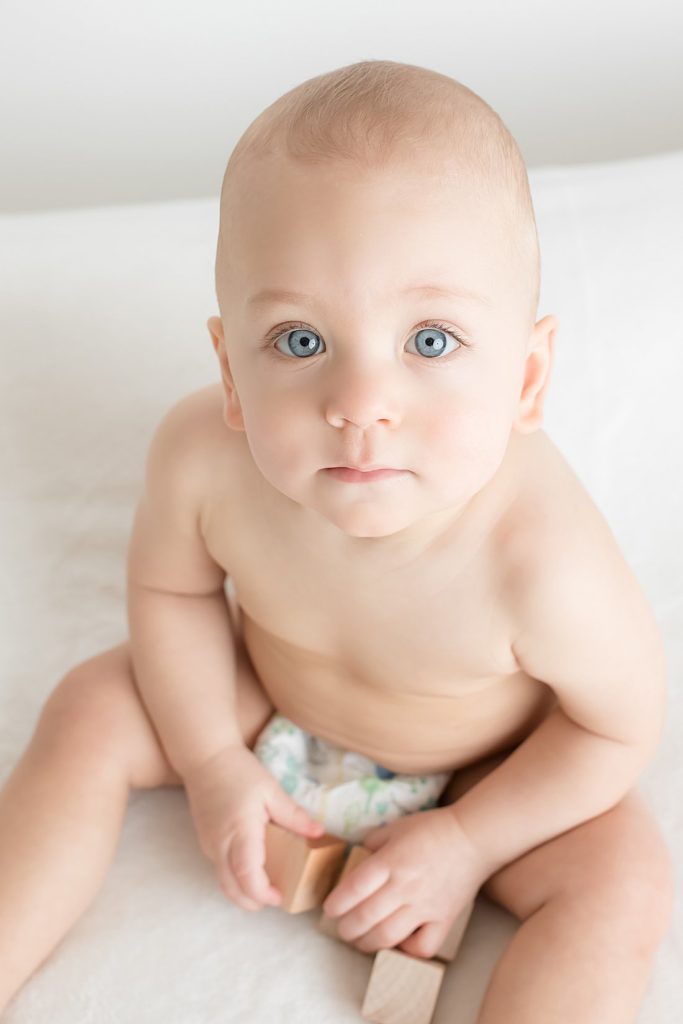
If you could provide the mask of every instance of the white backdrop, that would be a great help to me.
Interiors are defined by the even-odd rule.
[[[280,94],[308,77],[361,59],[389,59],[424,65],[459,79],[479,94],[499,113],[519,142],[528,165],[573,164],[653,154],[683,148],[683,5],[676,0],[574,0],[570,3],[525,0],[346,0],[336,5],[307,0],[79,0],[0,0],[0,211],[214,196],[219,186],[227,156],[247,124]]]
[[[220,378],[205,322],[216,310],[212,278],[219,203],[214,199],[0,215],[0,679],[0,785],[33,732],[41,704],[62,675],[75,663],[125,639],[125,552],[151,431],[172,400]],[[669,662],[670,703],[664,740],[643,781],[643,790],[661,823],[680,870],[683,860],[683,764],[679,753],[683,724],[683,602],[681,377],[683,373],[683,149],[676,154],[595,166],[549,169],[531,174],[544,262],[540,313],[555,312],[560,323],[545,426],[604,513],[654,609],[664,634]],[[2,1024],[271,1024],[312,1019],[327,1024],[356,1024],[372,960],[317,933],[316,912],[291,916],[272,907],[254,916],[226,902],[194,837],[184,791],[134,792],[119,848],[101,891],[78,923],[14,1002]],[[433,1024],[473,1024],[488,974],[512,932],[511,919],[481,898],[458,960],[448,969]],[[675,918],[661,952],[638,1024],[680,1024],[683,1001],[683,901],[679,898]]]
[[[170,402],[220,377],[204,322],[217,311],[213,286],[218,190],[228,152],[248,122],[283,90],[321,71],[360,59],[385,58],[423,64],[459,77],[497,109],[518,139],[530,165],[560,163],[531,173],[543,258],[540,314],[556,313],[561,323],[545,424],[606,517],[647,595],[664,633],[669,661],[670,708],[663,742],[642,783],[680,868],[683,863],[683,768],[679,748],[683,727],[683,606],[681,377],[683,370],[683,223],[682,14],[666,3],[599,4],[491,3],[345,3],[331,12],[309,3],[228,4],[147,0],[35,2],[0,1],[0,666],[0,786],[21,754],[48,693],[70,666],[125,638],[125,551],[151,431]],[[273,909],[252,916],[226,903],[196,842],[182,790],[133,793],[116,857],[99,896],[2,1017],[9,1024],[162,1024],[268,1024],[308,1018],[338,1024],[356,1022],[371,963],[364,955],[318,935],[315,912],[292,917]],[[515,928],[512,920],[482,899],[458,959],[448,971],[433,1024],[472,1024],[490,970]],[[680,898],[637,1024],[680,1024],[683,1001],[683,902]]]

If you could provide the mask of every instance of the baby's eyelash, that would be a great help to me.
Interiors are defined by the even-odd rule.
[[[462,345],[466,346],[470,343],[454,329],[448,325],[437,321],[427,321],[416,326],[416,330],[426,329],[430,327],[435,327],[449,334],[457,340]]]
[[[273,328],[265,337],[266,342],[277,340],[282,335],[294,330],[310,330],[318,333],[307,324],[300,322],[292,322]],[[414,330],[418,330],[427,329],[431,327],[441,330],[450,335],[463,346],[468,346],[469,342],[456,331],[455,329],[444,323],[430,320],[418,324]]]

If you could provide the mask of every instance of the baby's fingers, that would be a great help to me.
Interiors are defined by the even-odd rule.
[[[221,888],[224,894],[231,902],[245,910],[254,911],[258,911],[262,909],[260,905],[245,896],[238,884],[231,874],[224,869],[220,874],[219,880]]]
[[[241,890],[249,900],[257,901],[261,905],[265,904],[278,905],[281,901],[281,896],[271,884],[264,867],[265,859],[265,839],[263,829],[259,828],[236,835],[231,845],[229,855],[230,866]]]

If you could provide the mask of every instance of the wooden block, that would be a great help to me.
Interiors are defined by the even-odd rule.
[[[449,962],[453,960],[459,948],[474,907],[474,901],[471,901],[454,921],[439,950],[434,954],[435,958],[442,961]],[[336,881],[335,886],[341,882],[348,872],[364,861],[373,852],[360,845],[353,845],[350,850],[342,869]],[[340,918],[331,918],[323,912],[319,922],[319,930],[329,937],[341,941],[338,932],[338,925]]]
[[[455,957],[461,944],[475,904],[473,899],[455,919],[440,948],[434,955],[435,958],[445,962],[451,962]]]
[[[381,949],[376,954],[361,1013],[363,1018],[376,1024],[430,1024],[445,971],[445,964],[438,961],[415,957],[396,949]]]
[[[360,845],[352,845],[349,851],[341,871],[334,884],[336,887],[348,873],[350,871],[365,860],[373,852]],[[338,926],[339,918],[330,917],[322,911],[318,929],[323,933],[334,939],[341,941],[338,932]]]
[[[265,837],[266,853],[265,870],[272,884],[279,889],[283,897],[280,908],[292,913],[299,913],[320,906],[335,884],[347,845],[346,841],[326,833],[317,838],[308,838],[292,833],[272,821],[267,824]]]

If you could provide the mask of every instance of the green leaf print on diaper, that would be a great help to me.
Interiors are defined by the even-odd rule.
[[[279,780],[282,787],[288,795],[292,795],[296,790],[298,785],[299,779],[298,775],[286,774]]]
[[[361,805],[359,801],[356,801],[344,809],[343,820],[343,830],[344,834],[349,834],[359,823],[361,819]]]
[[[367,797],[365,811],[369,811],[374,795],[379,791],[385,791],[390,783],[388,780],[381,780],[374,777],[367,776],[358,780],[362,788],[367,793]]]
[[[277,756],[277,752],[275,748],[268,744],[262,744],[259,749],[259,758],[265,766],[271,765]]]
[[[273,734],[278,735],[282,733],[286,733],[292,736],[295,732],[295,726],[283,716],[277,714],[274,715],[269,724]]]

